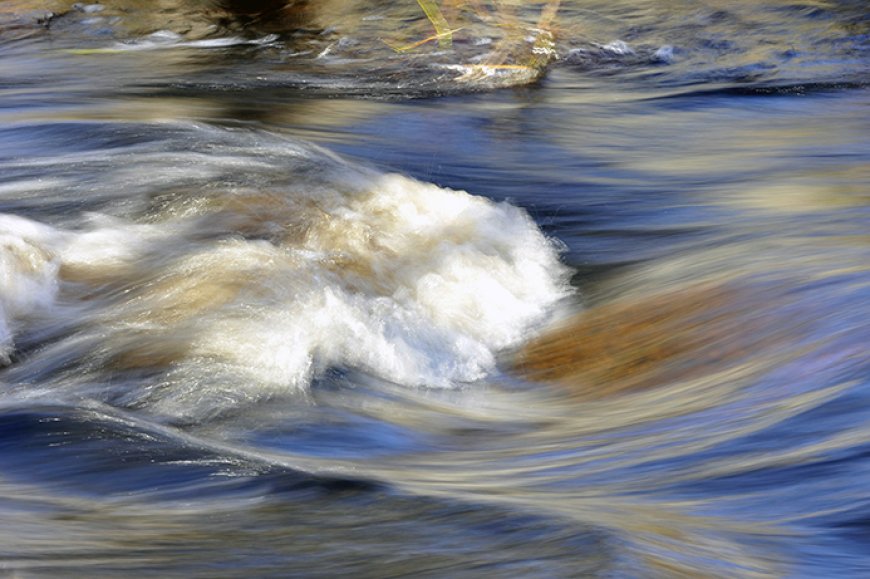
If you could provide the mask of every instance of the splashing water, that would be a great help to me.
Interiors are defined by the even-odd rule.
[[[0,568],[21,576],[358,576],[859,577],[867,574],[868,312],[868,19],[863,2],[643,3],[561,1],[556,17],[540,28],[545,2],[503,3],[497,15],[486,2],[444,13],[452,42],[424,41],[433,25],[416,3],[328,2],[287,5],[277,12],[232,2],[112,0],[101,4],[36,6],[19,0],[0,6],[0,509]]]
[[[446,387],[478,380],[494,370],[496,351],[518,344],[531,325],[542,320],[550,307],[568,292],[555,247],[518,208],[394,175],[382,175],[350,166],[316,150],[257,134],[258,160],[246,167],[246,180],[258,171],[263,177],[256,187],[226,180],[243,165],[243,135],[193,127],[183,138],[211,151],[209,157],[193,151],[152,161],[147,169],[163,174],[184,163],[196,162],[212,183],[205,191],[188,191],[169,178],[142,203],[148,206],[136,220],[90,214],[76,230],[55,228],[12,215],[0,215],[5,232],[3,304],[5,356],[12,354],[15,341],[40,343],[40,349],[6,373],[17,381],[46,380],[46,367],[61,373],[67,391],[71,373],[88,382],[113,380],[120,371],[159,372],[160,377],[134,389],[126,382],[110,395],[139,404],[153,395],[165,413],[211,414],[228,405],[236,409],[242,400],[307,389],[312,378],[331,368],[359,368],[390,381],[417,386]],[[143,176],[127,168],[107,178],[122,192]],[[318,171],[315,182],[300,180],[299,173]],[[220,154],[218,137],[232,143]],[[134,146],[123,151],[124,158],[138,155]],[[113,153],[101,152],[101,162],[112,162]],[[215,380],[215,367],[227,375]]]

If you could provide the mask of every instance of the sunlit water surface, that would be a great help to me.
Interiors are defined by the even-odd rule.
[[[512,40],[502,26],[474,19],[448,49],[431,42],[399,55],[386,44],[410,44],[432,32],[414,3],[326,3],[313,22],[210,23],[192,2],[163,2],[159,12],[132,0],[40,18],[25,1],[0,16],[0,569],[19,577],[100,576],[615,576],[865,576],[870,573],[870,358],[870,89],[870,17],[864,1],[563,2],[553,27],[552,65],[536,83],[527,68],[486,69],[491,47]],[[533,31],[511,50],[529,50],[540,2],[511,16]]]

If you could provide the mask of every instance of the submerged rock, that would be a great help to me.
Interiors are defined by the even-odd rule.
[[[679,288],[662,294],[626,297],[594,307],[563,322],[524,346],[515,356],[512,370],[532,381],[557,383],[569,387],[573,395],[584,398],[597,398],[655,387],[699,377],[737,366],[754,351],[775,341],[775,334],[759,320],[762,305],[772,296],[736,284],[706,283]]]

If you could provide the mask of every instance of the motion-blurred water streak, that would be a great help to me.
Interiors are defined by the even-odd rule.
[[[866,544],[870,528],[870,245],[870,14],[864,1],[561,1],[556,18],[540,29],[547,2],[481,2],[443,14],[455,27],[449,47],[426,41],[432,26],[415,2],[261,3],[113,0],[98,4],[12,0],[0,10],[0,567],[21,577],[170,576],[862,577],[870,573]]]

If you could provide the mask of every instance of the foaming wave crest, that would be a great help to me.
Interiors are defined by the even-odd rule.
[[[330,368],[354,368],[409,386],[448,387],[482,378],[494,369],[497,350],[517,345],[567,291],[566,270],[558,261],[558,247],[543,235],[526,213],[517,207],[391,174],[376,174],[329,160],[340,179],[325,178],[267,190],[233,187],[152,196],[148,210],[136,220],[93,216],[77,229],[58,229],[6,214],[0,265],[6,273],[1,293],[4,354],[13,356],[13,339],[22,342],[27,353],[5,373],[23,384],[50,369],[68,387],[70,381],[108,384],[112,401],[151,408],[161,415],[211,414],[244,401],[305,391],[313,379]]]
[[[0,363],[8,365],[13,347],[13,334],[24,319],[49,306],[53,302],[57,289],[58,262],[45,247],[56,234],[51,228],[16,216],[0,215]]]

